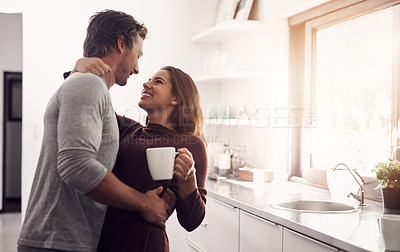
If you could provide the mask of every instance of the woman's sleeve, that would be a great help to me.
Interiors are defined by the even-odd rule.
[[[64,79],[68,78],[71,73],[71,71],[67,71],[69,72],[64,72],[63,75]]]
[[[123,136],[124,137],[127,130],[128,129],[132,127],[142,126],[140,124],[140,123],[134,120],[124,116],[121,116],[117,114],[116,116],[117,116],[118,127],[119,127],[120,138],[121,140]]]
[[[207,192],[205,188],[205,184],[207,176],[207,155],[205,145],[201,139],[196,137],[196,144],[191,147],[187,147],[192,154],[194,158],[195,163],[197,184],[197,189],[192,192],[189,196],[184,199],[178,197],[176,207],[178,220],[182,227],[188,231],[192,231],[198,227],[203,220],[205,215],[206,197]]]

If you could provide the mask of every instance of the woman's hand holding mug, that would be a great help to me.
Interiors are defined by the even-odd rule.
[[[195,164],[191,153],[188,149],[184,148],[180,148],[182,149],[178,149],[178,154],[175,160],[175,173],[179,181],[187,181],[189,178],[194,176],[195,174],[196,168],[195,170],[194,164]]]

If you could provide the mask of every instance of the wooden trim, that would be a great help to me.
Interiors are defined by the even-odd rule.
[[[304,52],[305,42],[305,24],[303,23],[291,27],[289,34],[289,56],[290,54],[289,63],[289,69],[290,73],[289,78],[289,109],[290,107],[289,126],[291,128],[290,135],[290,147],[289,153],[290,157],[289,168],[290,172],[289,176],[302,176],[299,164],[300,160],[301,146],[300,147],[301,139],[302,125],[303,111],[302,111],[304,102],[303,95],[298,95],[304,93],[304,75],[305,71],[304,64],[305,56]]]
[[[304,46],[305,54],[305,71],[304,76],[305,93],[304,100],[306,101],[305,106],[309,108],[313,108],[315,104],[312,98],[315,87],[315,71],[316,49],[316,30],[311,27],[308,22],[306,22],[305,29],[305,48]]]
[[[291,86],[289,95],[291,108],[297,108],[303,105],[304,101],[298,94],[303,93],[304,87],[304,79],[305,67],[304,69],[305,54],[304,50],[305,44],[305,27],[303,23],[299,25],[291,28],[289,36],[290,36],[289,41],[290,44],[289,53],[291,56],[289,59],[289,68],[291,73],[292,73],[289,77],[290,86]],[[298,122],[296,117],[290,117],[290,127],[300,127],[301,122]]]
[[[323,4],[315,7],[295,15],[291,17],[289,17],[289,24],[290,26],[299,24],[307,21],[327,14],[347,7],[364,1],[366,0],[333,0]]]
[[[400,4],[400,0],[367,0],[360,3],[352,5],[342,9],[334,11],[320,17],[307,21],[306,24],[313,29],[317,29],[325,27],[333,24],[339,22],[349,19],[364,15]]]
[[[348,17],[361,15],[370,12],[400,4],[400,0],[333,0],[326,3],[315,7],[311,9],[298,14],[291,17],[289,17],[289,25],[291,26],[306,22],[320,17],[334,20],[339,21],[338,16],[346,16]],[[324,23],[333,22],[325,20],[326,21],[321,20],[320,22]]]
[[[394,33],[393,42],[393,47],[394,53],[393,51],[392,82],[393,80],[392,87],[392,93],[394,94],[392,100],[393,101],[392,106],[392,129],[398,129],[392,131],[393,136],[392,139],[392,143],[391,143],[394,148],[392,151],[394,154],[396,159],[400,159],[400,136],[398,126],[399,128],[398,122],[400,119],[400,59],[400,35],[398,31],[400,30],[400,5],[397,11],[394,12],[393,19],[393,35]]]

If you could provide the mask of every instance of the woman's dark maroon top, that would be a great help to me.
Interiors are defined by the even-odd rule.
[[[206,193],[205,185],[207,170],[207,156],[204,142],[198,137],[187,134],[178,133],[163,126],[158,124],[149,124],[143,127],[140,123],[125,117],[117,116],[120,133],[120,145],[116,163],[113,172],[122,182],[143,193],[151,189],[155,189],[159,186],[163,186],[164,190],[168,189],[172,190],[176,197],[176,205],[174,199],[168,201],[169,205],[175,205],[179,222],[186,230],[191,231],[198,227],[202,221],[205,215]],[[98,247],[98,251],[135,252],[148,252],[169,251],[169,246],[166,231],[160,227],[150,223],[143,219],[139,213],[112,207],[108,207]],[[153,181],[149,172],[146,157],[145,150],[150,147],[163,147],[170,146],[177,148],[185,147],[192,153],[195,163],[197,183],[198,188],[185,199],[181,199],[178,194],[178,188],[176,176],[170,181]]]

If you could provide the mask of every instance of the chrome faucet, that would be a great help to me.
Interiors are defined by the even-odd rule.
[[[359,186],[359,189],[357,194],[355,194],[352,192],[351,191],[347,197],[351,197],[350,196],[354,198],[358,201],[360,202],[359,205],[359,206],[363,207],[367,204],[365,204],[364,191],[362,185],[365,183],[363,179],[356,170],[350,168],[346,165],[343,163],[339,163],[333,170],[335,171],[337,167],[342,165],[345,166],[352,176],[356,181]],[[354,173],[360,178],[361,182],[358,180],[354,174]]]

